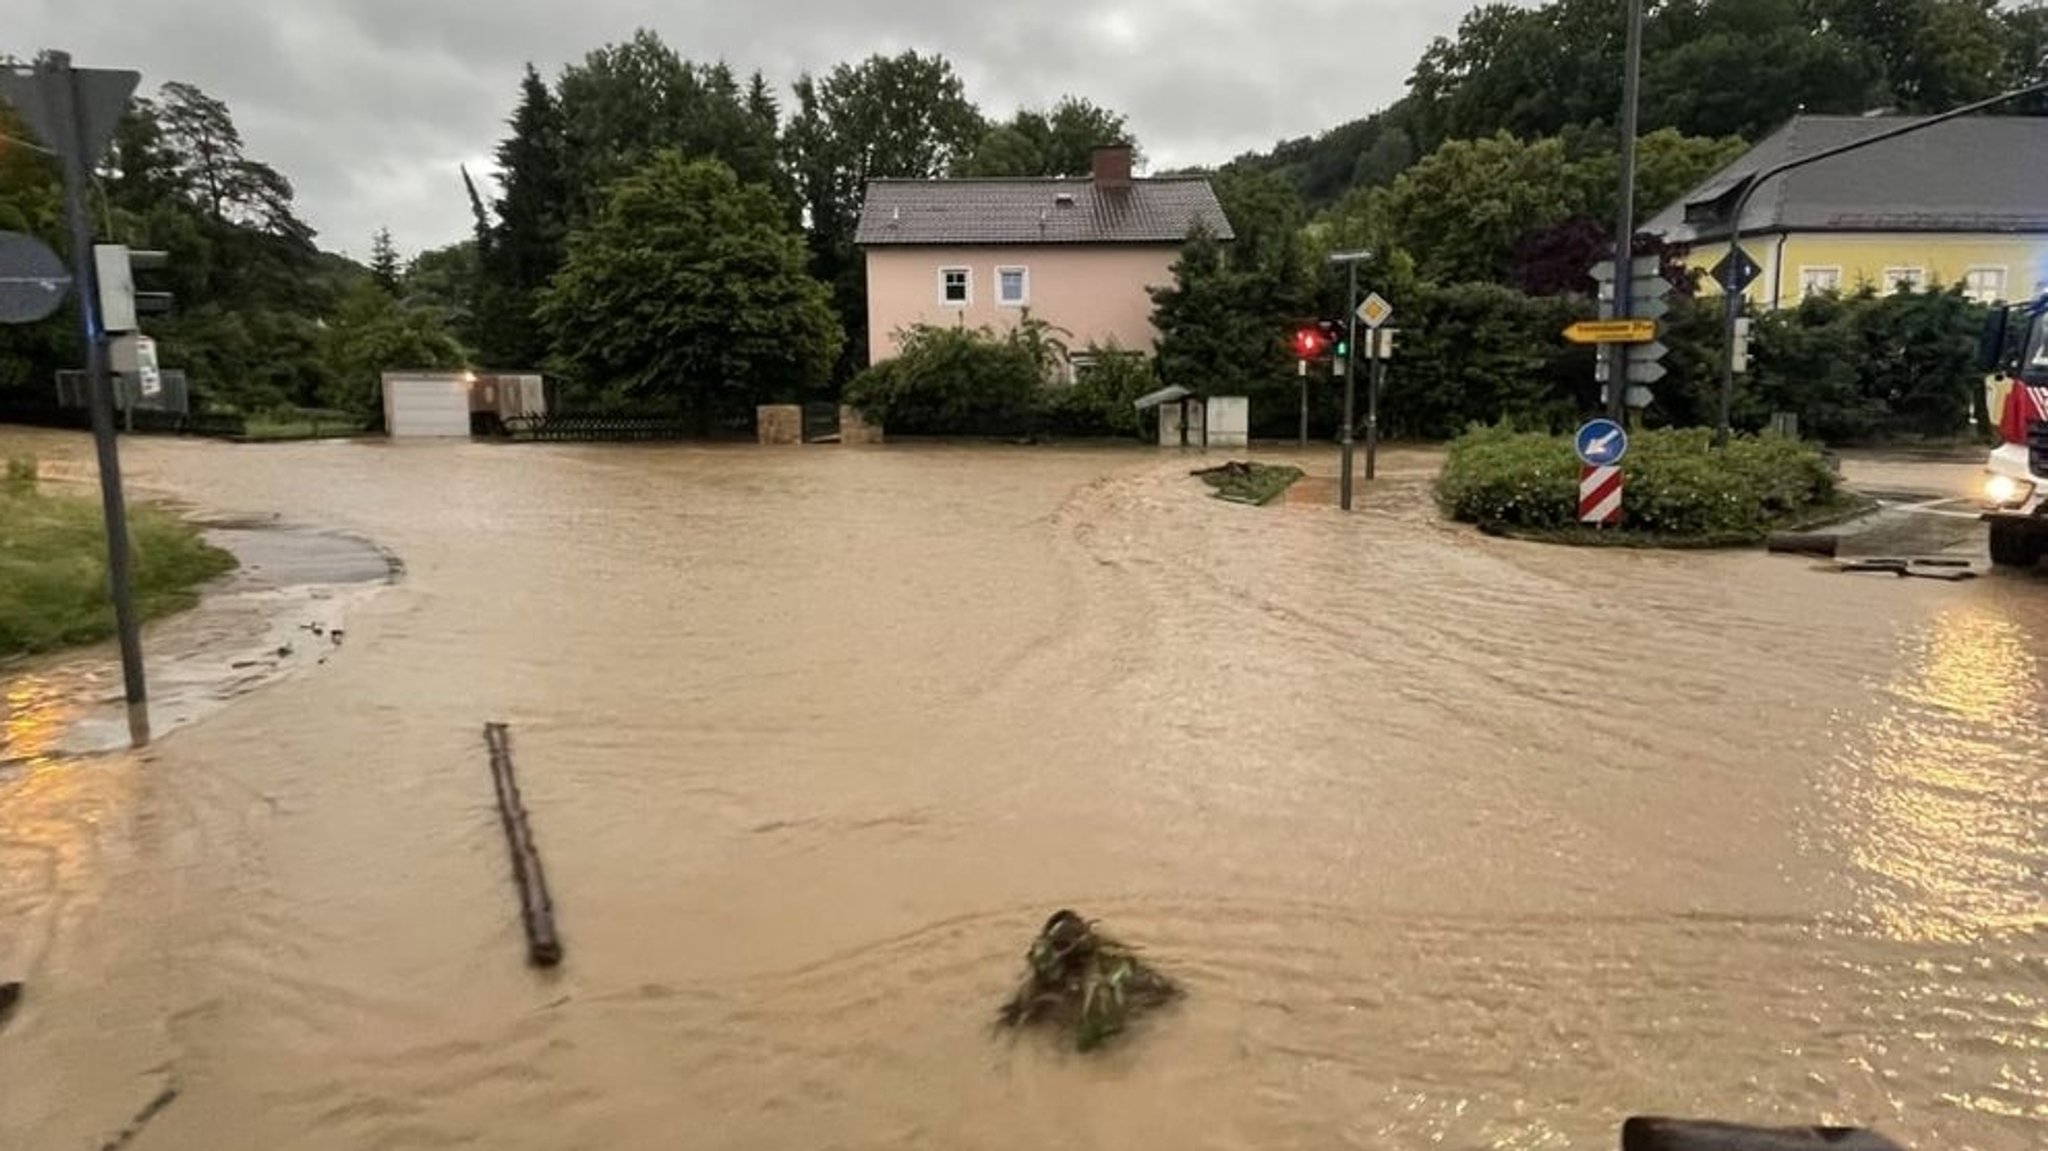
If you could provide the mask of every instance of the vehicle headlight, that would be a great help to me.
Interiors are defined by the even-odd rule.
[[[1984,494],[1988,502],[1998,507],[2014,507],[2024,504],[2032,497],[2035,487],[2033,483],[2002,474],[1991,474],[1985,479]]]

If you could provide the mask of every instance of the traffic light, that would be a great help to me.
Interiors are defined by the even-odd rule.
[[[1346,326],[1342,321],[1325,319],[1317,322],[1325,342],[1335,359],[1343,360],[1348,358],[1349,350]]]
[[[1735,373],[1746,373],[1748,366],[1752,319],[1746,316],[1735,319],[1734,337],[1731,353],[1731,370]]]
[[[134,250],[119,244],[95,244],[94,249],[95,269],[99,292],[101,330],[108,333],[122,333],[138,331],[138,315],[164,313],[172,309],[172,293],[160,291],[137,291],[135,284],[135,272],[161,269],[168,265],[168,253],[162,251]]]
[[[1292,350],[1299,360],[1306,361],[1318,359],[1327,353],[1330,344],[1320,324],[1296,327],[1292,339]]]

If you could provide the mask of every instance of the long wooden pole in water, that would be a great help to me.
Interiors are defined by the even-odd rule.
[[[550,967],[560,963],[563,951],[553,920],[552,903],[513,770],[508,726],[494,721],[485,725],[485,736],[499,809],[509,848],[514,879],[519,891],[530,960],[537,966]]]

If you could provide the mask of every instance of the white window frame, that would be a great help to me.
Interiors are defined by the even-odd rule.
[[[1913,292],[1925,291],[1927,284],[1927,271],[1925,267],[1917,266],[1893,266],[1882,269],[1880,276],[1880,285],[1885,296],[1898,292],[1901,280],[1909,281]]]
[[[973,299],[972,276],[972,268],[965,266],[943,266],[937,270],[937,295],[940,306],[948,308],[964,308],[971,307]],[[956,273],[961,276],[963,287],[963,297],[957,301],[948,297],[948,277]]]
[[[1007,265],[994,268],[996,301],[998,307],[1017,308],[1027,307],[1030,302],[1030,285],[1029,268],[1021,265]],[[1016,273],[1019,278],[1022,291],[1019,297],[1015,299],[1005,298],[1003,293],[1004,285],[1004,276],[1009,273]]]
[[[1843,267],[1837,265],[1802,265],[1799,270],[1800,297],[1802,300],[1828,291],[1840,292],[1842,284]],[[1815,281],[1824,275],[1829,282],[1824,285],[1818,285]]]
[[[1964,276],[1965,293],[1966,297],[1980,303],[1987,304],[1997,303],[2006,299],[2009,270],[2006,265],[1992,265],[1984,264],[1967,266]],[[1971,281],[1971,277],[1984,273],[1992,273],[1996,275],[1996,288],[1987,297]]]

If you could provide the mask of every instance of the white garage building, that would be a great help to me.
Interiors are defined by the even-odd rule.
[[[463,371],[443,372],[384,372],[382,376],[385,427],[390,438],[467,438],[471,433],[471,374]]]

